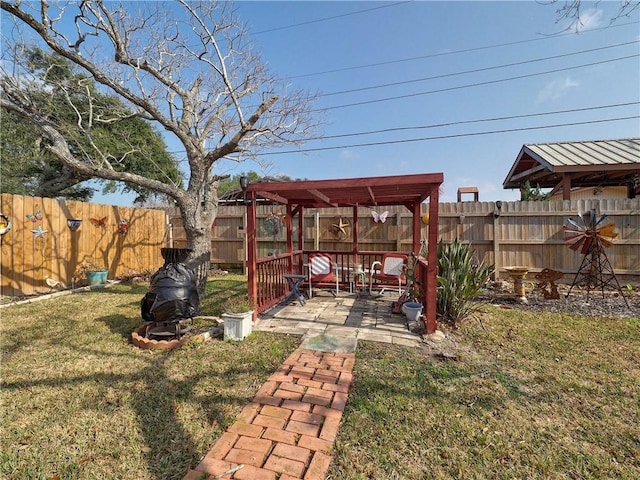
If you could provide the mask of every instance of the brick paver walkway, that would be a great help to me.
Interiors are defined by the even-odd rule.
[[[347,393],[352,381],[352,373],[355,357],[354,353],[332,353],[301,349],[296,349],[260,389],[252,402],[244,408],[234,423],[221,437],[197,467],[186,475],[183,480],[201,480],[204,472],[211,478],[250,480],[290,480],[294,479],[323,480],[332,458],[332,448],[347,400]]]

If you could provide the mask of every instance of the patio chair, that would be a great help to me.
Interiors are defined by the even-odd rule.
[[[371,266],[370,284],[369,293],[372,294],[372,290],[374,286],[374,280],[376,285],[398,285],[398,294],[402,295],[402,286],[406,280],[403,271],[407,261],[407,255],[399,253],[385,253],[382,258],[382,261],[374,261]],[[386,288],[384,286],[379,293],[383,293]]]
[[[338,279],[335,273],[337,266],[333,263],[331,255],[327,254],[310,254],[308,259],[309,263],[308,267],[309,271],[308,284],[309,282],[309,298],[312,298],[312,289],[322,287],[332,287],[336,289],[330,292],[335,296],[337,296],[339,289]]]

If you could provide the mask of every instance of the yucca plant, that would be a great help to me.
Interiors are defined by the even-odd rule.
[[[482,288],[494,270],[494,265],[486,265],[482,262],[478,262],[468,245],[462,243],[456,237],[451,244],[445,244],[440,240],[437,253],[438,269],[437,313],[442,320],[456,327],[459,322],[473,313],[479,306],[473,301],[479,294]]]

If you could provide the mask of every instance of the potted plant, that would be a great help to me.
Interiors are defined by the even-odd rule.
[[[224,339],[237,340],[242,340],[252,332],[252,323],[255,306],[252,300],[246,295],[229,297],[223,305],[222,321],[224,325]]]
[[[108,272],[108,270],[103,262],[93,257],[86,257],[78,267],[73,277],[74,283],[77,284],[86,282],[89,286],[100,285],[106,283]]]

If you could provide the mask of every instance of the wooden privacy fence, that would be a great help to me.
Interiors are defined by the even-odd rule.
[[[12,228],[1,237],[1,288],[3,296],[18,296],[50,291],[46,278],[69,287],[73,286],[73,276],[80,264],[88,258],[94,258],[109,270],[108,279],[158,269],[163,263],[159,248],[165,246],[167,227],[166,213],[162,210],[156,210],[113,206],[55,199],[2,194],[0,209],[12,222]],[[71,231],[67,223],[67,219],[81,219],[81,225],[76,231]],[[126,234],[118,231],[121,221],[129,223]]]
[[[439,207],[439,239],[447,243],[457,238],[471,245],[478,258],[496,265],[496,278],[506,278],[505,266],[527,266],[535,273],[547,267],[567,274],[564,281],[571,281],[570,274],[576,274],[583,256],[569,249],[564,243],[563,227],[568,217],[576,217],[578,212],[588,213],[593,208],[598,215],[606,213],[609,221],[615,222],[618,235],[614,246],[605,250],[616,274],[624,281],[640,282],[640,199],[591,200],[516,202],[503,202],[499,211],[494,202],[475,202],[441,203]],[[385,222],[375,221],[372,210],[365,208],[359,209],[359,251],[409,251],[411,247],[411,214],[402,207],[376,209],[378,214],[388,211]],[[212,229],[212,263],[228,266],[242,266],[245,259],[245,206],[222,206]],[[352,248],[351,232],[343,239],[335,239],[331,227],[341,216],[351,222],[353,213],[351,208],[338,209],[305,209],[304,228],[305,245],[297,246],[297,222],[293,221],[294,231],[294,250],[346,251]],[[278,215],[285,210],[277,206],[259,206],[257,210],[258,258],[285,253],[285,229],[273,236],[272,230],[265,228],[266,220],[274,214]],[[176,247],[186,246],[186,240],[180,217],[176,210],[171,210],[170,215],[170,235]],[[428,225],[423,223],[421,236],[426,239]],[[423,213],[427,213],[427,206],[423,205]]]

